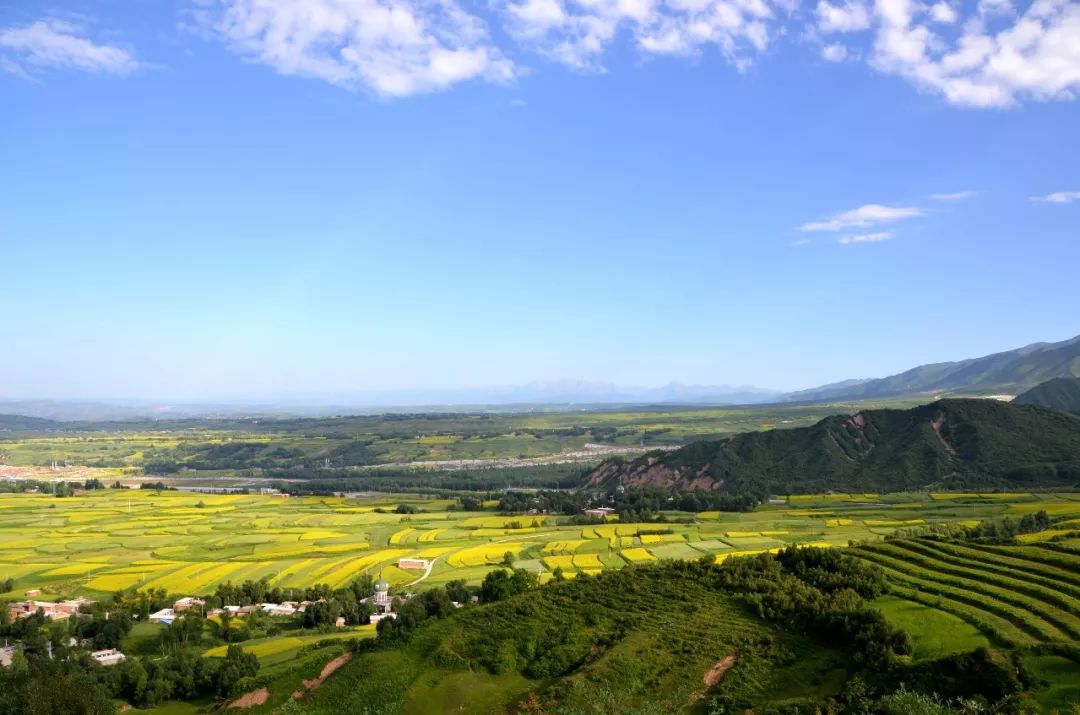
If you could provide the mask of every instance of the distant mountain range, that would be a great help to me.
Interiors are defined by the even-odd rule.
[[[899,374],[879,379],[851,380],[787,394],[782,398],[786,401],[815,402],[847,401],[929,394],[990,394],[997,393],[1015,395],[1050,379],[1060,377],[1080,377],[1080,335],[1069,340],[1055,343],[1038,343],[1014,350],[972,359],[919,366]]]
[[[1070,378],[1056,378],[1043,383],[1018,396],[1013,400],[1013,404],[1024,404],[1040,406],[1053,409],[1080,414],[1080,376]]]
[[[1069,488],[1080,486],[1080,418],[1058,411],[991,400],[948,399],[906,410],[868,410],[854,414],[827,417],[811,427],[745,433],[721,440],[696,442],[674,451],[652,453],[631,461],[611,458],[588,475],[587,485],[609,487],[614,485],[761,494],[902,491],[928,489],[1002,489]]]
[[[943,396],[1018,394],[1056,377],[1080,377],[1080,336],[1058,343],[1040,343],[979,358],[919,366],[899,374],[877,379],[853,379],[790,393],[750,386],[668,384],[658,387],[621,386],[614,383],[573,380],[539,381],[518,386],[447,389],[405,389],[292,395],[263,400],[237,400],[227,403],[196,403],[107,400],[0,400],[0,414],[13,414],[59,420],[117,420],[148,417],[166,419],[211,417],[284,416],[315,417],[400,412],[507,411],[605,408],[618,405],[746,405],[799,402],[810,403],[849,402],[925,395],[928,401]]]
[[[620,405],[731,405],[776,402],[783,392],[747,386],[669,384],[656,388],[619,386],[613,383],[565,380],[533,383],[512,387],[362,391],[332,394],[299,395],[270,401],[238,401],[230,403],[197,403],[106,400],[0,400],[0,413],[56,420],[106,421],[139,418],[177,419],[186,418],[223,418],[257,416],[287,416],[316,417],[400,412],[493,411],[550,410],[574,408],[584,409]]]

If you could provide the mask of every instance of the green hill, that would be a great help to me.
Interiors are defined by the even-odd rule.
[[[720,697],[740,704],[739,714],[752,705],[792,704],[837,693],[846,678],[851,659],[844,651],[757,618],[718,582],[719,571],[702,565],[675,563],[610,572],[534,589],[505,601],[460,610],[453,617],[428,621],[414,630],[407,642],[358,655],[315,692],[305,712],[315,715],[346,713],[477,713],[540,712],[563,715],[610,712],[646,715],[686,712],[706,713],[706,699]],[[543,708],[514,707],[532,700]]]
[[[929,393],[980,394],[999,393],[1016,394],[1050,379],[1060,377],[1080,377],[1080,335],[1069,340],[1055,343],[1038,343],[1014,350],[968,360],[923,365],[890,377],[858,381],[851,380],[785,395],[786,400],[813,402],[839,400],[856,400]]]
[[[587,476],[590,486],[637,486],[763,494],[920,490],[927,489],[1059,488],[1080,486],[1080,420],[1057,411],[990,400],[948,399],[907,410],[867,410],[851,416],[831,416],[810,427],[748,433],[721,440],[697,442],[669,453],[653,452],[632,461],[607,460]]]
[[[1080,376],[1070,378],[1056,378],[1042,383],[1014,399],[1013,403],[1039,406],[1047,408],[1080,414]]]

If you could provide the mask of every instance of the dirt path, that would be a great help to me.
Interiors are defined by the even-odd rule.
[[[437,560],[437,557],[430,559],[423,575],[413,581],[408,583],[403,586],[407,588],[414,585],[419,583],[423,581],[430,576],[436,560]]]
[[[332,674],[339,668],[347,663],[351,660],[353,655],[351,652],[347,652],[329,662],[325,665],[317,678],[308,680],[303,680],[304,689],[293,692],[293,699],[299,699],[303,697],[307,694],[314,691]]]
[[[264,687],[257,690],[244,694],[228,704],[227,709],[240,708],[250,708],[265,704],[269,696],[268,688]]]

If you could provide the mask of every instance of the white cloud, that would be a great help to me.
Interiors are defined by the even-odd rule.
[[[219,0],[194,13],[200,24],[224,38],[235,51],[270,66],[282,74],[315,77],[345,88],[368,87],[381,95],[397,97],[445,89],[464,80],[479,79],[500,82],[514,78],[514,66],[492,42],[485,23],[452,0]]]
[[[824,46],[822,50],[822,57],[826,60],[832,62],[842,62],[847,58],[848,54],[847,48],[844,45],[837,43]]]
[[[1065,204],[1080,200],[1080,191],[1065,191],[1061,192],[1057,192],[1038,197],[1032,197],[1033,201]]]
[[[575,69],[599,71],[603,69],[602,56],[622,32],[633,38],[639,50],[647,55],[693,55],[709,45],[715,47],[740,70],[749,65],[756,54],[765,50],[771,42],[776,15],[769,0],[501,0],[501,9],[508,30],[522,45]]]
[[[862,2],[857,0],[840,5],[834,5],[826,0],[819,0],[816,9],[816,13],[818,17],[818,29],[824,33],[844,33],[865,30],[871,26],[871,18],[869,8]]]
[[[985,0],[961,22],[958,12],[950,5],[925,6],[910,0],[874,0],[872,66],[883,72],[901,76],[920,88],[942,95],[949,102],[960,106],[1006,108],[1027,100],[1042,101],[1072,99],[1080,92],[1080,4],[1072,0],[1035,0],[1019,15],[1008,1]],[[994,33],[987,28],[992,24],[1000,28]],[[931,29],[932,23],[949,27]]]
[[[957,11],[948,3],[943,1],[935,4],[930,7],[929,13],[931,17],[935,22],[943,24],[954,24],[958,18]]]
[[[1080,96],[1080,0],[1006,0],[802,0],[696,0],[343,0],[193,0],[200,23],[241,54],[285,74],[315,77],[348,88],[369,87],[383,96],[401,96],[447,88],[466,80],[509,81],[519,72],[509,57],[518,49],[530,51],[577,70],[603,72],[607,51],[620,40],[632,42],[641,56],[695,56],[713,48],[741,72],[784,37],[813,38],[825,60],[837,62],[865,59],[877,71],[898,77],[957,106],[1003,108],[1029,101],[1067,100]],[[478,12],[499,25],[493,33]]]
[[[28,78],[41,71],[53,69],[73,69],[86,72],[125,75],[132,73],[141,66],[131,53],[119,47],[96,43],[87,37],[83,28],[70,22],[50,18],[46,18],[25,26],[0,28],[0,69]]]
[[[911,207],[891,207],[879,204],[868,204],[857,208],[836,214],[820,221],[810,222],[799,227],[801,231],[839,231],[855,227],[865,227],[920,216],[925,213],[922,209]]]
[[[934,200],[939,201],[949,202],[962,200],[974,196],[977,192],[970,190],[964,190],[950,193],[938,193],[932,194],[928,197]]]
[[[808,238],[803,238],[792,241],[790,245],[794,247],[798,247],[802,246],[809,245],[814,241]]]
[[[894,239],[894,234],[891,232],[876,232],[872,233],[844,236],[838,239],[838,243],[846,245],[863,243],[878,242]]]

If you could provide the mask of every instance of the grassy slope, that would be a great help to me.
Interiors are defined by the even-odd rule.
[[[601,712],[605,703],[619,702],[621,712],[678,712],[688,708],[705,689],[702,676],[718,660],[735,653],[740,658],[718,687],[754,702],[773,702],[833,691],[844,677],[844,655],[778,631],[751,617],[722,594],[711,591],[676,569],[627,569],[535,591],[492,606],[466,610],[449,619],[425,625],[404,650],[361,655],[328,681],[313,697],[307,709],[312,713],[452,713],[467,702],[471,712],[490,712],[518,701],[531,691],[539,693],[551,712]],[[556,678],[538,675],[557,653],[567,665],[553,670]]]
[[[970,651],[981,646],[989,647],[989,640],[974,627],[956,616],[923,604],[890,595],[879,598],[874,602],[893,625],[904,630],[911,636],[914,650],[912,656],[913,661],[931,660],[952,654]]]
[[[923,365],[893,376],[846,386],[820,388],[796,393],[793,398],[809,400],[866,399],[905,394],[955,392],[971,393],[1006,392],[1012,394],[1051,378],[1065,376],[1080,376],[1080,336],[1056,343],[1030,345],[1019,349],[963,361]]]
[[[1080,413],[1080,377],[1069,377],[1067,378],[1056,378],[1040,384],[1015,398],[1013,403],[1032,405],[1069,412]]]

